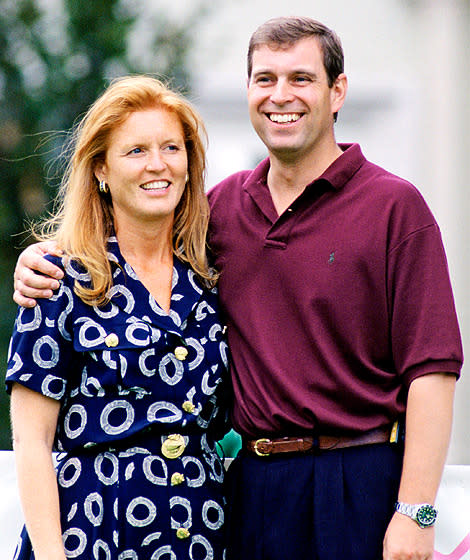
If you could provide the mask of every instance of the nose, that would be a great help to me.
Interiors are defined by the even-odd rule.
[[[160,171],[165,170],[167,166],[165,160],[163,156],[159,150],[153,150],[149,151],[147,160],[146,169],[149,171]]]
[[[271,95],[271,101],[278,105],[282,105],[291,100],[292,100],[292,93],[288,81],[284,79],[278,79],[272,90]]]

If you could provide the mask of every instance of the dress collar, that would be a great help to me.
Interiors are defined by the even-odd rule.
[[[112,266],[114,283],[109,293],[110,297],[110,305],[116,305],[125,312],[136,315],[154,325],[180,334],[181,327],[189,315],[197,306],[203,293],[203,288],[192,269],[174,256],[172,282],[172,291],[170,309],[168,314],[160,307],[154,298],[141,282],[133,269],[125,260],[120,251],[116,236],[111,236],[108,240],[108,256],[111,263],[116,263]]]

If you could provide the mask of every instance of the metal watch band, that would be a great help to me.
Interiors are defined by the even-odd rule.
[[[422,528],[428,527],[432,526],[435,522],[437,514],[437,510],[432,505],[427,503],[415,504],[409,504],[397,501],[395,505],[395,511],[411,518]]]

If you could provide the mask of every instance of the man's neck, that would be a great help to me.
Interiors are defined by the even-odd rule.
[[[280,216],[303,191],[305,187],[317,178],[343,153],[340,147],[335,143],[328,150],[324,150],[320,153],[311,153],[306,157],[291,160],[281,159],[270,153],[270,168],[268,174],[268,185],[274,205],[277,211]]]

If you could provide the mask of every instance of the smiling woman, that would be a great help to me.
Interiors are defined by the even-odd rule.
[[[135,130],[136,118],[142,126],[148,115],[157,111],[164,121],[152,123],[158,126],[158,135],[162,134],[161,126],[166,125],[170,122],[185,154],[188,175],[182,195],[174,211],[174,219],[171,225],[170,244],[173,254],[184,262],[188,262],[201,280],[213,286],[217,278],[216,272],[209,267],[206,254],[206,237],[209,215],[209,209],[204,190],[205,158],[205,129],[204,124],[197,112],[184,98],[168,89],[159,81],[146,76],[135,76],[121,79],[112,84],[91,107],[75,131],[75,145],[58,199],[58,210],[55,216],[42,225],[40,239],[53,239],[69,254],[80,260],[91,276],[91,283],[87,286],[76,285],[76,290],[88,303],[103,303],[112,284],[111,274],[106,247],[108,237],[116,229],[114,201],[108,190],[115,186],[103,182],[104,193],[97,187],[100,179],[96,176],[105,169],[110,173],[109,158],[117,165],[117,158],[113,155],[118,146],[113,140],[124,136],[119,132],[124,127]],[[144,146],[126,143],[122,148],[134,154],[121,153],[121,158],[139,161],[139,154],[144,151]],[[155,144],[163,138],[157,138],[157,131],[150,132],[147,124],[147,143],[150,139]],[[165,146],[168,152],[175,151],[175,147]],[[152,180],[162,178],[153,172]]]
[[[117,233],[121,227],[127,228],[129,226],[139,228],[157,224],[171,233],[173,223],[174,213],[184,191],[187,175],[187,155],[183,128],[177,116],[165,109],[156,108],[131,113],[127,119],[110,134],[105,161],[98,165],[95,174],[99,180],[108,184],[113,204],[114,226]]]
[[[215,287],[217,275],[210,269],[205,250],[209,210],[203,184],[205,161],[203,123],[188,102],[153,78],[138,76],[117,81],[96,101],[77,128],[75,147],[63,182],[58,213],[43,226],[49,239],[55,240],[64,251],[63,257],[46,257],[63,271],[59,289],[50,300],[41,300],[34,309],[19,309],[11,344],[7,376],[19,486],[26,523],[14,560],[49,558],[158,558],[169,555],[175,560],[224,557],[224,523],[223,468],[214,444],[224,433],[227,407],[223,397],[227,371],[227,351]],[[52,450],[61,452],[55,474],[51,458]]]
[[[124,122],[113,130],[109,136],[105,159],[96,166],[95,175],[101,184],[106,184],[112,201],[114,229],[119,240],[121,253],[136,272],[143,283],[165,311],[169,313],[171,296],[172,256],[171,241],[175,211],[186,187],[188,163],[183,128],[177,115],[162,107],[132,112]],[[148,250],[135,250],[136,237],[145,239]]]

